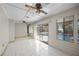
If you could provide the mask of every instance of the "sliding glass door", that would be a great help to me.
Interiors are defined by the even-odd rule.
[[[48,24],[40,24],[42,25],[38,25],[37,30],[38,36],[38,40],[39,40],[46,43],[48,42]]]

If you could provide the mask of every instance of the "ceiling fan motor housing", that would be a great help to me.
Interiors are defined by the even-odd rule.
[[[35,5],[37,10],[43,9],[42,8],[41,3],[36,3],[36,5]]]

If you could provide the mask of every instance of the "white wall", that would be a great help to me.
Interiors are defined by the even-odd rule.
[[[10,38],[9,41],[14,41],[15,39],[15,21],[11,19],[9,19],[9,34]]]
[[[36,25],[40,23],[43,23],[48,22],[49,24],[49,39],[48,43],[49,45],[54,47],[70,55],[79,55],[79,43],[78,45],[76,41],[77,35],[77,25],[76,27],[77,23],[76,24],[78,18],[79,18],[78,14],[79,16],[79,7],[74,7],[76,8],[72,8],[68,10],[61,12],[60,13],[50,17],[46,18],[46,20],[42,21],[39,22],[34,25]],[[74,15],[74,21],[75,19],[74,24],[75,22],[74,27],[74,38],[75,42],[73,43],[71,43],[66,41],[60,40],[59,41],[56,37],[57,33],[56,35],[56,20],[59,19],[60,19],[67,16],[72,16],[70,15]]]
[[[24,23],[16,23],[15,26],[15,33],[16,37],[20,37],[27,36],[27,25]]]
[[[79,55],[79,50],[78,52],[79,48],[78,46],[79,46],[79,44],[77,44],[76,39],[77,41],[77,27],[76,29],[77,25],[76,27],[77,23],[76,23],[79,16],[78,17],[79,13],[79,7],[76,8],[73,8],[64,12],[58,14],[52,17],[51,20],[49,30],[50,31],[49,34],[49,45],[50,45],[63,51],[69,54],[70,55]],[[57,35],[56,32],[56,20],[67,16],[72,16],[70,15],[74,15],[74,24],[75,22],[74,27],[74,38],[75,42],[73,43],[68,42],[61,40],[57,40],[56,35]]]
[[[2,54],[9,41],[9,24],[8,19],[5,14],[2,8],[1,7],[0,5],[0,56]]]

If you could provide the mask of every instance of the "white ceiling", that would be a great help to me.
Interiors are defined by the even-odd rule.
[[[32,22],[37,21],[41,19],[50,15],[53,15],[62,11],[64,11],[68,9],[79,5],[79,4],[73,3],[75,4],[69,3],[42,3],[43,9],[43,10],[47,12],[49,14],[46,15],[42,13],[38,14],[36,14],[34,9],[30,9],[30,11],[28,7],[27,9],[25,6],[26,3],[11,3],[7,4],[8,3],[4,4],[3,3],[3,7],[7,13],[9,18],[12,19],[16,20],[17,21],[21,21],[25,20],[27,22]],[[32,3],[34,4],[29,3],[31,4],[27,4],[30,5],[34,6],[36,4]],[[29,18],[27,18],[28,15]]]

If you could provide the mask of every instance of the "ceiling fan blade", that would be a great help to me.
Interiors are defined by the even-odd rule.
[[[26,4],[25,7],[27,7],[31,8],[36,9],[35,7],[31,6],[30,6]]]
[[[43,13],[45,14],[49,14],[48,13],[42,10],[39,11]]]

